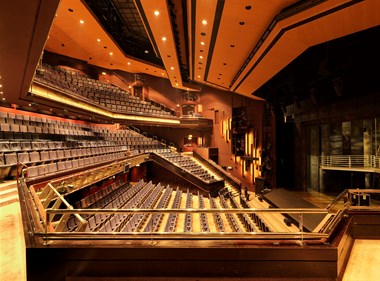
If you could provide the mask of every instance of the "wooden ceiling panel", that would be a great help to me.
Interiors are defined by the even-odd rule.
[[[225,4],[214,50],[211,63],[209,66],[209,72],[207,77],[207,81],[224,87],[228,87],[241,68],[267,28],[279,12],[287,6],[297,1],[294,0],[288,1],[255,1],[251,6],[249,1],[225,1]]]
[[[163,77],[167,78],[166,70],[159,66],[153,65],[135,58],[127,57],[124,53],[103,28],[93,15],[81,1],[77,0],[67,0],[61,1],[57,15],[53,23],[48,41],[46,45],[46,50],[56,53],[86,61],[90,64],[109,69],[119,69],[133,73],[147,73],[154,76]],[[81,19],[85,22],[83,24],[79,23]]]
[[[332,1],[335,5],[329,5],[315,7],[280,22],[272,32],[241,74],[232,87],[232,90],[244,95],[249,96],[282,69],[309,47],[347,35],[376,26],[380,24],[379,9],[379,1],[365,1],[361,2],[351,1]]]
[[[210,54],[212,36],[213,30],[218,23],[215,22],[215,17],[217,10],[218,1],[214,0],[209,1],[196,1],[196,12],[193,19],[195,25],[191,31],[192,42],[194,42],[193,51],[192,64],[192,69],[194,69],[194,76],[193,78],[195,81],[202,82],[205,80],[205,73]]]

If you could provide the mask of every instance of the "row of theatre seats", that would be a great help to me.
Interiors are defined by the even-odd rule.
[[[200,232],[226,232],[226,225],[228,224],[232,232],[270,231],[266,228],[263,228],[250,216],[246,214],[229,214],[213,213],[212,215],[215,227],[211,228],[208,221],[210,218],[205,213],[201,213],[196,221],[194,215],[187,213],[183,221],[179,220],[179,213],[170,213],[168,216],[163,213],[121,213],[107,214],[95,213],[93,214],[83,214],[82,217],[87,221],[87,225],[83,229],[87,232],[163,232],[167,233],[174,232],[194,232],[195,224],[200,224]],[[87,196],[76,202],[71,203],[78,209],[116,209],[120,210],[127,209],[153,209],[162,208],[179,209],[181,205],[181,201],[185,198],[186,202],[185,204],[186,208],[197,208],[201,209],[205,208],[205,200],[209,200],[208,205],[215,209],[227,208],[231,205],[237,208],[240,207],[236,201],[229,204],[227,202],[235,199],[227,198],[223,195],[216,197],[205,198],[200,194],[195,195],[187,189],[186,196],[179,187],[174,191],[169,185],[165,187],[159,183],[155,184],[141,180],[134,184],[124,183],[120,180],[110,185]],[[81,225],[76,217],[73,214],[67,221],[63,231],[67,232],[78,231]],[[198,206],[193,206],[193,197],[198,196],[194,202],[198,202]],[[173,203],[169,206],[170,200]]]
[[[192,174],[200,178],[204,181],[209,183],[217,181],[218,179],[208,171],[201,165],[194,161],[191,157],[172,152],[167,152],[163,153],[159,153],[159,155]]]
[[[87,139],[96,136],[89,125],[80,123],[66,122],[43,117],[39,117],[21,114],[17,114],[9,112],[4,112],[0,111],[0,139],[40,139],[46,137],[52,138],[56,135],[66,136],[77,136],[78,138]]]
[[[44,115],[33,115],[0,111],[0,115],[3,121],[0,125],[0,180],[13,178],[20,174],[20,168],[16,167],[20,163],[29,167],[28,177],[39,177],[54,173],[69,170],[120,159],[129,155],[147,152],[165,152],[170,151],[164,144],[152,138],[147,137],[129,129],[121,129],[117,130],[106,126],[99,126],[88,123],[58,120]]]
[[[50,86],[59,88],[72,96],[79,97],[86,100],[88,102],[114,112],[120,112],[132,114],[140,114],[153,116],[170,117],[175,117],[175,112],[163,106],[158,107],[151,103],[142,100],[138,97],[132,96],[129,92],[105,82],[91,78],[79,73],[66,70],[58,67],[54,67],[44,64],[40,70],[36,73],[35,80],[41,82]]]

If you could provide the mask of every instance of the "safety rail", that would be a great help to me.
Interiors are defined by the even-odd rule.
[[[321,239],[329,237],[326,233],[310,232],[305,232],[301,230],[302,226],[303,215],[308,214],[327,214],[327,210],[318,208],[312,209],[253,209],[240,208],[206,209],[169,209],[162,208],[158,209],[68,209],[46,209],[46,223],[44,231],[36,232],[34,234],[49,240],[75,238],[75,237],[88,238],[129,239],[147,239],[151,238],[160,239],[169,239],[173,238],[178,239],[262,239]],[[62,232],[54,230],[51,217],[58,215],[68,216],[73,215],[84,215],[107,214],[111,215],[122,214],[181,214],[179,213],[190,214],[214,213],[225,214],[278,213],[299,214],[301,221],[299,231],[295,232],[203,232],[114,232],[84,232],[83,227],[74,232]]]
[[[326,156],[319,156],[319,165],[322,169],[337,168],[360,169],[368,170],[376,172],[380,172],[380,157],[373,155],[330,155]]]
[[[271,208],[267,209],[251,208],[208,208],[196,209],[192,208],[176,209],[159,208],[155,209],[140,208],[113,209],[75,209],[65,200],[64,195],[58,191],[59,187],[49,183],[45,187],[44,191],[49,195],[43,200],[37,195],[32,196],[40,214],[40,218],[41,226],[34,229],[34,234],[41,237],[46,240],[87,239],[207,239],[275,239],[304,240],[327,239],[336,228],[343,217],[350,211],[365,211],[380,212],[380,207],[375,199],[372,203],[371,201],[371,195],[380,194],[380,190],[366,189],[349,189],[345,190],[340,194],[325,208]],[[124,232],[110,231],[104,232],[98,231],[94,232],[86,231],[86,227],[88,222],[83,215],[91,215],[104,214],[108,215],[129,214],[217,214],[254,214],[258,215],[271,213],[286,214],[299,214],[299,222],[298,231],[284,232],[278,232],[274,231],[270,232],[249,231],[245,232],[193,232],[164,232],[160,231],[136,232]],[[303,217],[307,214],[318,214],[333,215],[331,219],[322,227],[320,231],[314,231],[308,232],[303,229]],[[78,222],[78,227],[74,232],[63,231],[67,221],[71,216],[75,216]],[[25,190],[33,193],[34,189],[29,187]],[[337,207],[339,211],[334,211]],[[66,209],[62,208],[63,205]]]

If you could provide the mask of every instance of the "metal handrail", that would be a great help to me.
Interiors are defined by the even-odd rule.
[[[360,167],[365,168],[380,168],[380,157],[373,155],[324,155],[319,157],[319,166],[330,167],[356,168]]]

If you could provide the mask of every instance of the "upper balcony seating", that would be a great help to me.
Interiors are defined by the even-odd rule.
[[[131,96],[130,93],[110,84],[81,75],[46,65],[42,67],[43,72],[38,73],[35,77],[36,81],[41,81],[53,87],[61,89],[70,94],[86,100],[89,102],[114,112],[121,112],[131,114],[138,114],[163,117],[175,117],[175,112],[161,106],[159,107],[154,105],[154,102],[148,102],[140,100],[138,97]]]

